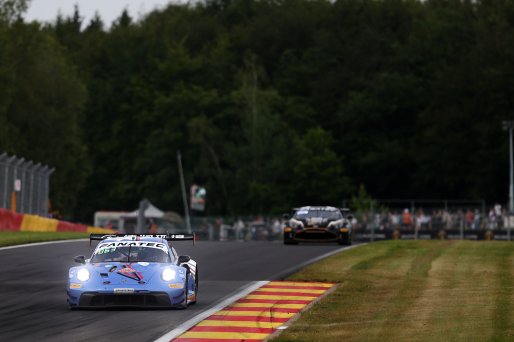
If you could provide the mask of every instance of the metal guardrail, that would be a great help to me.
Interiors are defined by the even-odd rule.
[[[13,210],[20,213],[47,216],[48,212],[49,184],[50,175],[56,170],[45,165],[14,156],[10,156],[5,152],[0,155],[0,207]]]

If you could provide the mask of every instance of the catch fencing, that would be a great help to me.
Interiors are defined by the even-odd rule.
[[[10,156],[5,152],[0,155],[0,208],[9,209],[19,213],[46,216],[48,215],[49,183],[50,177],[55,169],[45,165],[14,156]]]

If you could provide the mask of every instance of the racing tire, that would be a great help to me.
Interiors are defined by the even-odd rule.
[[[352,243],[351,239],[347,238],[342,239],[338,240],[338,244],[341,245],[351,245]]]
[[[78,310],[78,306],[75,305],[71,305],[68,299],[67,301],[67,306],[69,310],[73,311]]]
[[[199,281],[198,274],[198,266],[197,266],[195,274],[195,300],[190,302],[189,304],[196,304],[197,300],[198,292],[198,287]]]
[[[180,309],[186,309],[188,306],[188,290],[189,276],[189,272],[190,271],[186,272],[186,276],[184,286],[184,294],[185,298],[183,302],[177,307]]]

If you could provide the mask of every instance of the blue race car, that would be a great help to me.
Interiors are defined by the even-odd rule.
[[[70,268],[67,288],[68,304],[70,308],[133,306],[138,307],[168,307],[185,308],[190,304],[196,303],[198,288],[198,271],[196,262],[186,255],[178,256],[174,248],[169,246],[168,241],[194,240],[194,234],[170,235],[122,234],[105,235],[90,234],[90,240],[100,240],[90,259],[86,259],[83,255],[78,256],[73,259],[83,265]]]

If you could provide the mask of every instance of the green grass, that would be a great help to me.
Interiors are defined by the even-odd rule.
[[[0,232],[0,246],[7,246],[23,244],[36,242],[40,242],[58,240],[76,239],[89,237],[89,233],[58,232]]]
[[[456,341],[514,341],[514,244],[508,242],[486,241],[406,241],[396,240],[370,244],[343,252],[310,266],[291,276],[289,280],[338,282],[338,288],[300,316],[291,326],[273,341]]]

